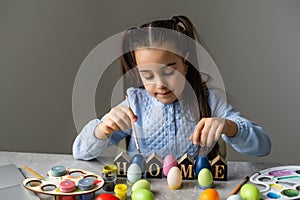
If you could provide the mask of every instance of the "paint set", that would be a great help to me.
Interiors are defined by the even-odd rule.
[[[24,168],[35,174],[37,178],[28,178],[23,181],[24,187],[34,192],[54,196],[56,200],[75,200],[75,196],[79,196],[81,200],[90,200],[94,199],[96,191],[102,188],[105,182],[102,176],[93,173],[85,170],[80,169],[76,169],[66,168],[63,166],[54,166],[47,172],[47,177],[43,177],[30,169],[28,167]]]
[[[280,167],[269,168],[255,173],[250,177],[250,181],[256,185],[260,190],[262,199],[267,199],[271,200],[278,199],[292,200],[296,199],[300,199],[300,166],[278,166]]]

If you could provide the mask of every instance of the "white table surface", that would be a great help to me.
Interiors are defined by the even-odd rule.
[[[62,165],[67,168],[80,169],[86,170],[94,173],[100,175],[104,164],[113,164],[113,158],[104,157],[90,161],[82,161],[74,159],[72,155],[62,154],[29,153],[17,152],[10,152],[0,151],[0,166],[10,164],[15,164],[21,171],[25,177],[35,177],[31,173],[24,169],[24,164],[45,177],[50,168],[57,165]],[[256,172],[267,168],[281,166],[277,163],[247,162],[228,161],[228,168],[227,181],[214,181],[214,188],[219,192],[221,199],[226,199],[237,185],[239,184],[246,175],[250,176]],[[177,200],[188,199],[196,199],[198,200],[200,195],[203,190],[199,189],[197,185],[197,180],[183,180],[181,189],[175,190],[170,190],[168,187],[166,177],[161,179],[147,179],[151,184],[151,189],[156,199],[162,200],[167,199]],[[39,198],[46,200],[54,199],[53,196],[37,194]],[[95,194],[108,193],[101,189]],[[130,199],[130,194],[128,194],[128,199]]]

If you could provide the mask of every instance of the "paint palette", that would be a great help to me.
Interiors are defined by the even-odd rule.
[[[34,178],[28,178],[23,181],[23,185],[28,189],[34,192],[50,195],[59,196],[72,196],[89,194],[94,192],[102,188],[104,184],[104,179],[100,176],[85,170],[77,169],[65,168],[62,166],[56,166],[48,171],[48,176],[42,179]]]
[[[300,199],[300,166],[282,166],[278,167],[270,168],[257,172],[250,177],[250,181],[258,186],[260,190],[262,199],[274,200],[275,199],[284,199],[288,200],[293,199]]]

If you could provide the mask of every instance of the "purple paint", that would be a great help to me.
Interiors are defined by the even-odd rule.
[[[285,176],[293,174],[292,173],[292,171],[287,169],[282,169],[284,170],[278,170],[269,172],[269,175],[277,177]]]

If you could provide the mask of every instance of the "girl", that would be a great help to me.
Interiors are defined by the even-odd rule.
[[[128,154],[132,155],[137,153],[136,143],[132,135],[132,123],[133,121],[141,153],[146,157],[155,152],[163,158],[168,154],[172,154],[178,159],[186,153],[195,156],[201,147],[209,147],[208,159],[213,159],[216,155],[227,156],[224,141],[232,145],[234,149],[246,155],[263,156],[270,153],[271,145],[270,139],[263,129],[240,115],[218,95],[215,89],[209,88],[207,83],[199,69],[199,64],[197,58],[197,32],[191,21],[186,16],[176,16],[169,20],[158,20],[145,24],[138,28],[129,29],[125,34],[122,46],[123,54],[121,58],[121,63],[124,76],[124,86],[127,90],[130,107],[125,100],[120,104],[109,111],[103,118],[90,121],[76,138],[73,145],[73,156],[77,159],[89,160],[100,156],[108,146],[115,145],[122,139],[126,137]]]

